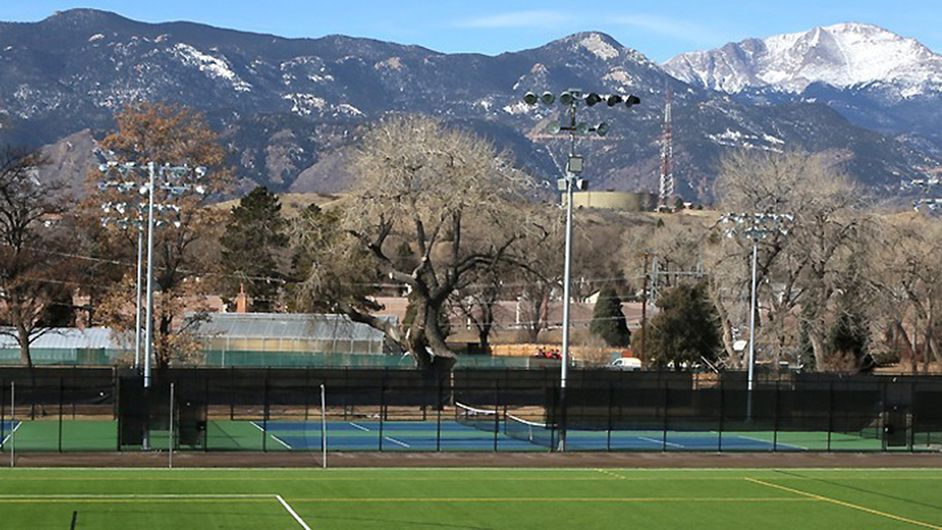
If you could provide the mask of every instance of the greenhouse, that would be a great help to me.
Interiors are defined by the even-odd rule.
[[[34,365],[111,365],[116,363],[121,357],[129,353],[114,339],[111,328],[55,328],[49,329],[34,340],[30,347],[30,352]],[[21,363],[18,343],[10,333],[14,330],[4,327],[0,337],[0,365],[16,365]],[[133,347],[129,355],[133,355]]]
[[[399,366],[402,362],[411,363],[408,359],[404,360],[389,346],[383,333],[367,325],[354,322],[344,315],[318,314],[219,313],[210,315],[196,327],[193,333],[202,346],[204,358],[203,363],[208,366]],[[384,317],[395,323],[395,317]]]

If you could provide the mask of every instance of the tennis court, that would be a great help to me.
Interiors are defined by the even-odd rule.
[[[500,414],[498,421],[489,415],[473,418],[456,418],[449,416],[424,420],[396,421],[363,418],[326,421],[326,440],[329,451],[473,451],[530,452],[549,451],[558,447],[559,431],[542,423]],[[570,429],[567,433],[566,446],[568,451],[760,451],[865,451],[880,450],[882,441],[873,435],[812,432],[737,432],[660,430],[654,431],[625,430],[597,431]],[[273,451],[320,451],[322,447],[322,422],[313,420],[257,420],[212,420],[208,422],[204,445],[192,446],[177,444],[177,450]],[[118,422],[102,420],[25,420],[4,423],[0,447],[6,451],[11,445],[15,426],[15,447],[18,452],[43,451],[114,451]],[[168,431],[153,430],[150,439],[152,448],[167,448]],[[934,450],[934,444],[913,450]]]
[[[598,469],[281,469],[273,470],[147,469],[0,469],[0,520],[4,527],[45,529],[106,529],[145,528],[156,530],[176,528],[231,529],[279,528],[318,529],[456,528],[474,529],[583,528],[795,528],[942,529],[942,471],[935,469],[790,469],[686,470]]]

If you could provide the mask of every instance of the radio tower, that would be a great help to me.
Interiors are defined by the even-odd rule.
[[[674,186],[673,165],[672,134],[672,89],[666,82],[666,100],[661,142],[661,163],[659,187],[658,206],[658,211],[668,211],[672,210],[671,200],[675,192]]]

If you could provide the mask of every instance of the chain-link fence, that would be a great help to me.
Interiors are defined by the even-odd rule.
[[[698,375],[684,373],[572,370],[566,389],[560,389],[556,370],[457,370],[441,379],[413,370],[323,369],[174,369],[155,371],[152,386],[144,389],[141,374],[129,370],[74,368],[0,368],[0,450],[23,452],[108,452],[170,449],[185,451],[321,451],[326,443],[329,451],[936,451],[942,449],[942,377],[839,376],[811,374],[759,380],[750,392],[744,374]]]

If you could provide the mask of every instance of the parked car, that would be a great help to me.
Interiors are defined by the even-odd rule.
[[[610,366],[611,369],[627,371],[636,371],[641,370],[642,366],[640,359],[632,357],[621,357],[612,362]]]

